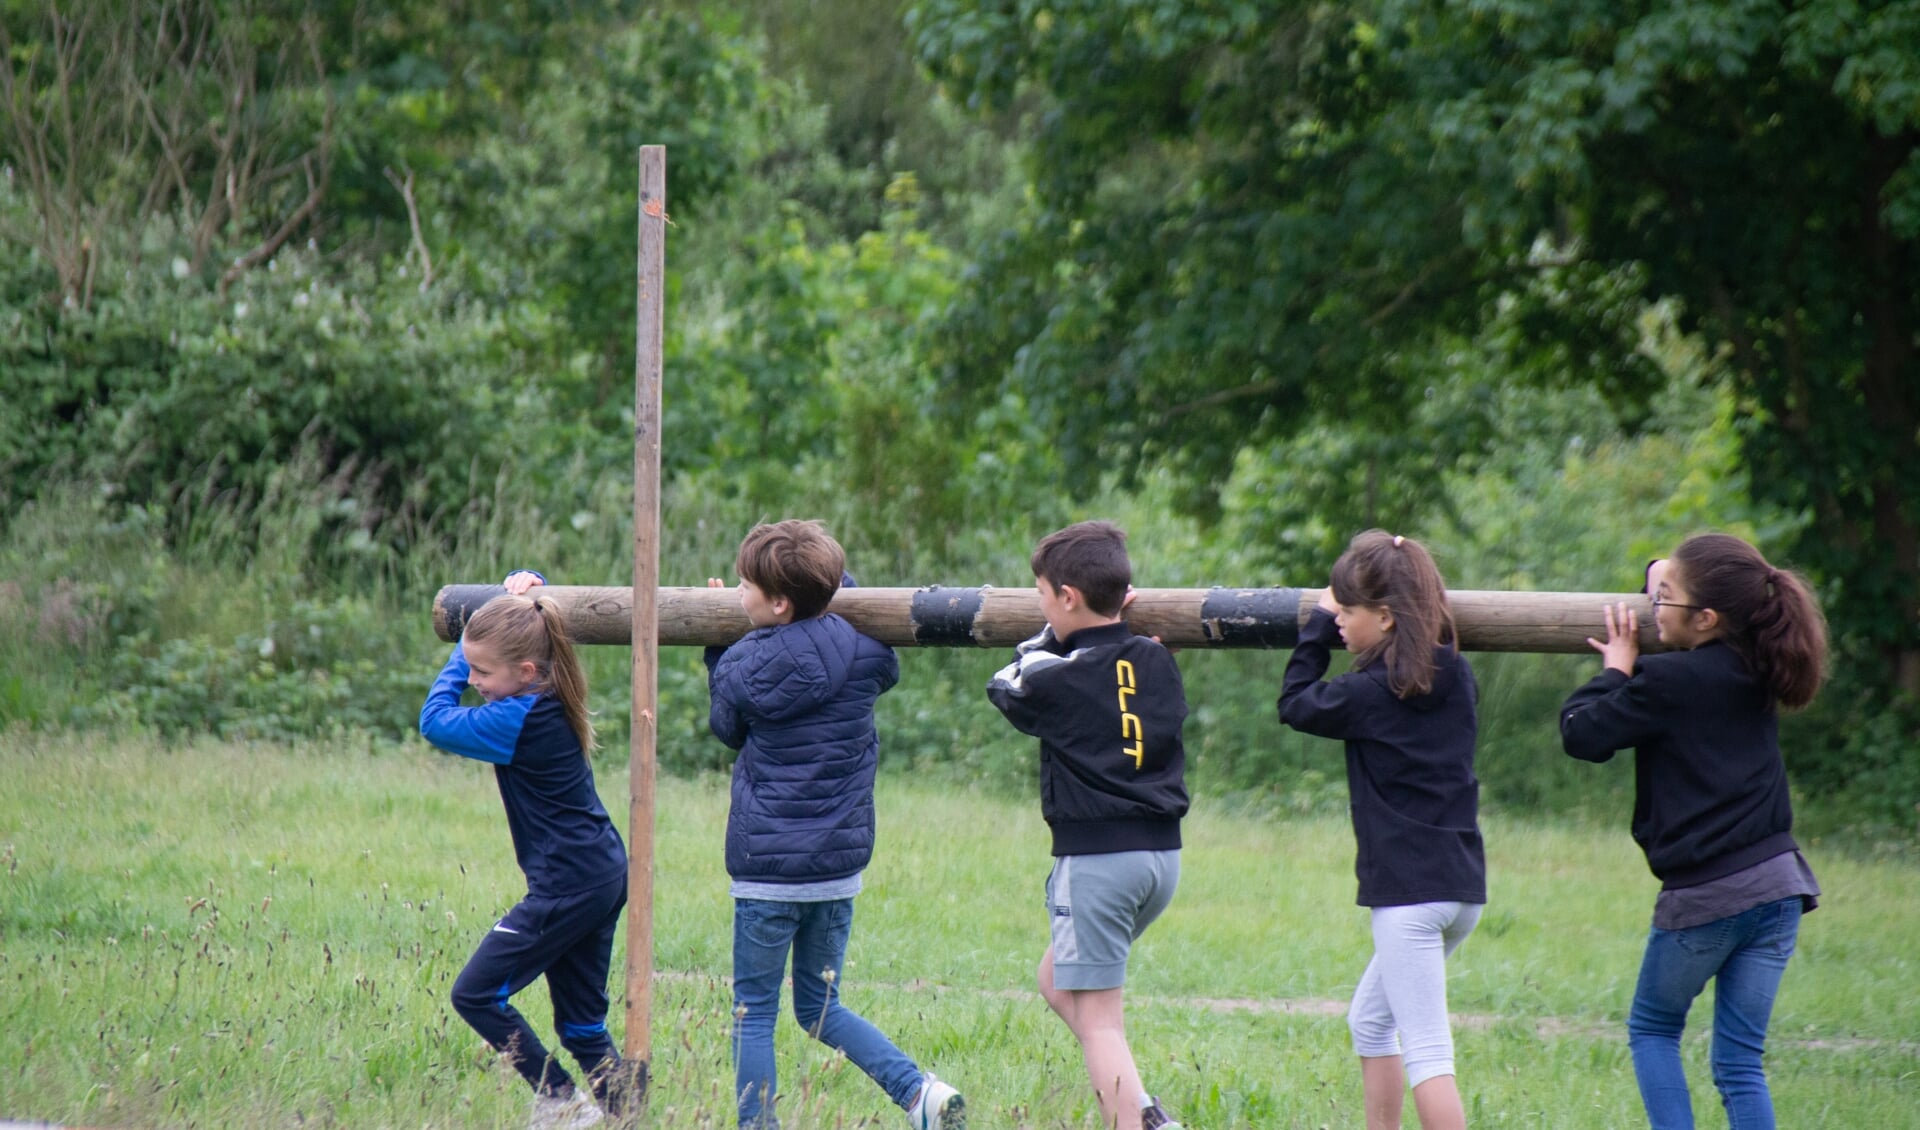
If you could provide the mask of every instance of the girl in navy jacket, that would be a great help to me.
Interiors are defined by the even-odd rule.
[[[1398,1126],[1408,1085],[1424,1130],[1464,1126],[1464,1111],[1455,1080],[1443,961],[1472,933],[1486,902],[1484,853],[1477,818],[1478,783],[1474,773],[1477,689],[1471,668],[1459,652],[1443,580],[1427,550],[1414,540],[1373,529],[1357,536],[1338,561],[1286,669],[1278,705],[1280,720],[1297,731],[1344,740],[1361,904],[1370,908],[1375,952],[1355,989],[1348,1017],[1355,1052],[1360,1056],[1367,1125]],[[1356,655],[1351,672],[1323,682],[1336,638]]]
[[[1635,804],[1631,831],[1662,885],[1628,1021],[1629,1044],[1644,1105],[1654,1130],[1694,1126],[1679,1041],[1691,1003],[1711,978],[1717,984],[1711,1066],[1731,1126],[1770,1129],[1775,1121],[1761,1057],[1774,998],[1797,939],[1800,916],[1818,902],[1819,886],[1791,834],[1792,810],[1777,731],[1777,711],[1810,703],[1823,680],[1826,642],[1823,616],[1802,578],[1771,566],[1753,546],[1728,534],[1691,537],[1678,548],[1660,576],[1649,570],[1655,624],[1668,653],[1639,656],[1637,614],[1625,605],[1605,609],[1608,641],[1589,640],[1605,660],[1602,672],[1566,700],[1560,719],[1564,750],[1573,757],[1602,763],[1626,747],[1635,750]]]
[[[520,595],[544,582],[538,574],[523,571],[507,578],[508,595],[495,598],[475,613],[431,690],[419,716],[422,736],[442,750],[493,764],[518,863],[527,880],[527,895],[491,928],[454,984],[451,1002],[465,1020],[512,1063],[535,1091],[534,1128],[589,1126],[621,1108],[622,1061],[606,1029],[607,981],[616,929],[626,900],[627,854],[623,843],[597,793],[588,753],[596,746],[586,706],[586,682],[558,609],[548,600]],[[599,1104],[576,1091],[572,1080],[509,1000],[544,974],[561,1043],[584,1070]],[[459,699],[470,686],[486,701],[479,707],[462,707]]]

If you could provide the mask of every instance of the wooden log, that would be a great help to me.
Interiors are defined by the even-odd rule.
[[[896,647],[1010,647],[1038,631],[1044,621],[1033,588],[930,588],[846,588],[838,593],[830,607],[867,635]],[[1158,636],[1169,646],[1196,649],[1292,648],[1319,595],[1320,589],[1274,588],[1139,589],[1127,613],[1135,633]],[[1603,606],[1624,601],[1639,614],[1642,651],[1660,651],[1648,598],[1641,594],[1454,590],[1449,594],[1464,651],[1590,654],[1587,637],[1605,638]],[[659,646],[725,645],[751,629],[734,589],[663,587],[656,589]],[[632,637],[630,587],[550,586],[542,592],[562,606],[578,643],[627,645]],[[448,585],[434,598],[434,631],[449,643],[457,638],[468,616],[503,589],[496,585]]]

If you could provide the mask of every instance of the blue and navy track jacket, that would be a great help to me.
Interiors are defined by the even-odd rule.
[[[624,877],[628,860],[624,844],[597,794],[591,767],[559,701],[548,693],[524,694],[471,708],[459,705],[468,684],[469,664],[457,643],[421,709],[419,725],[423,737],[442,750],[493,764],[519,865],[526,876],[529,896],[547,898],[575,894]]]

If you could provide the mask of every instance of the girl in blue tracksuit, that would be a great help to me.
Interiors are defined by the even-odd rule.
[[[538,574],[525,572],[507,578],[508,595],[496,598],[475,613],[428,695],[418,722],[423,737],[442,750],[493,764],[515,852],[527,882],[527,895],[490,929],[454,984],[451,1001],[458,1012],[496,1050],[506,1055],[535,1091],[534,1127],[585,1126],[601,1120],[601,1107],[618,1114],[621,1059],[606,1029],[607,983],[615,934],[626,899],[627,859],[624,844],[597,794],[588,754],[596,745],[586,705],[586,682],[559,611],[550,600],[520,595],[544,582]],[[587,1075],[599,1106],[576,1092],[572,1080],[509,999],[543,974],[547,980],[560,1041]],[[468,686],[479,692],[485,704],[464,708],[459,701]]]

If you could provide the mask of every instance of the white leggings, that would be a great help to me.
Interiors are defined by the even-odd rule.
[[[1363,1058],[1402,1056],[1407,1083],[1411,1087],[1437,1076],[1454,1074],[1453,1045],[1448,1018],[1444,961],[1474,930],[1485,906],[1456,901],[1372,908],[1372,924],[1375,952],[1354,993],[1347,1017],[1356,1053]]]

